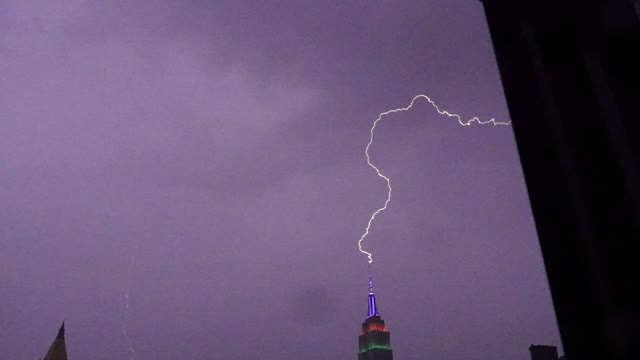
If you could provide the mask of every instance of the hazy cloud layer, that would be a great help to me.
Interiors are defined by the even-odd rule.
[[[0,272],[0,350],[15,360],[43,357],[61,321],[66,318],[68,350],[72,358],[129,359],[128,346],[122,331],[126,293],[130,294],[126,323],[138,359],[243,359],[249,357],[326,359],[355,358],[360,324],[366,313],[366,258],[357,252],[356,243],[372,211],[384,202],[385,185],[363,161],[371,123],[381,111],[407,105],[414,95],[428,92],[442,107],[469,117],[509,119],[480,2],[461,1],[360,2],[114,1],[0,1]],[[516,150],[510,127],[461,127],[422,102],[409,112],[387,117],[379,126],[371,155],[393,181],[394,197],[388,212],[382,213],[365,245],[375,253],[374,271],[381,310],[391,330],[395,355],[402,359],[447,359],[526,358],[529,343],[560,343]]]

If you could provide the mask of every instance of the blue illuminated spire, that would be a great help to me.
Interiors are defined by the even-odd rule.
[[[368,313],[367,318],[378,315],[376,304],[375,296],[373,288],[372,276],[373,275],[369,274],[369,290],[368,309]]]

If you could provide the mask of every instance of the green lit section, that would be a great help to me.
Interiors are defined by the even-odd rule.
[[[378,349],[387,350],[391,351],[392,349],[390,345],[383,345],[371,344],[367,347],[359,349],[361,353],[367,352],[373,349]]]

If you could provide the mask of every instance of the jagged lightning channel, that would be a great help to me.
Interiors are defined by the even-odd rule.
[[[370,217],[364,232],[358,242],[358,248],[361,253],[367,255],[369,264],[373,263],[373,254],[367,251],[362,248],[362,243],[369,234],[372,224],[377,215],[386,209],[391,199],[392,190],[390,178],[382,173],[380,169],[371,162],[369,150],[374,140],[374,132],[377,125],[384,116],[395,113],[410,110],[417,100],[422,98],[427,100],[436,110],[441,115],[445,115],[449,117],[453,117],[457,119],[460,125],[464,126],[468,126],[475,122],[481,125],[489,124],[498,125],[510,125],[512,121],[504,122],[498,122],[493,119],[485,121],[481,121],[478,117],[474,117],[464,122],[460,115],[449,112],[445,110],[441,110],[435,102],[426,95],[421,94],[416,96],[411,100],[410,104],[406,107],[389,110],[379,114],[378,118],[374,121],[370,130],[370,138],[365,150],[365,154],[368,165],[374,169],[379,177],[385,180],[388,188],[387,197],[383,206],[377,209]]]
[[[123,294],[124,309],[123,310],[121,320],[121,328],[123,336],[127,343],[128,347],[129,359],[131,360],[135,360],[136,354],[131,337],[129,333],[128,324],[130,308],[130,302],[129,302],[131,286],[131,273],[133,269],[134,263],[134,256],[135,255],[131,254],[129,267],[127,272],[127,276],[129,280],[127,287]]]

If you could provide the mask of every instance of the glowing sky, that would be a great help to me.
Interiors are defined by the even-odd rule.
[[[367,310],[367,263],[356,244],[370,215],[384,201],[387,186],[366,163],[363,152],[371,124],[381,112],[407,105],[416,94],[426,93],[441,106],[466,118],[509,120],[481,2],[469,0],[407,1],[176,1],[0,0],[0,351],[10,359],[35,359],[44,355],[64,318],[67,324],[67,350],[72,359],[129,359],[128,344],[122,334],[123,294],[129,293],[128,328],[138,359],[353,359],[358,351],[357,338]],[[371,155],[393,180],[394,199],[377,220],[366,244],[376,252],[374,268],[378,308],[389,330],[397,359],[527,359],[530,343],[560,345],[555,319],[511,127],[461,126],[423,102],[407,112],[392,115],[378,126]]]

